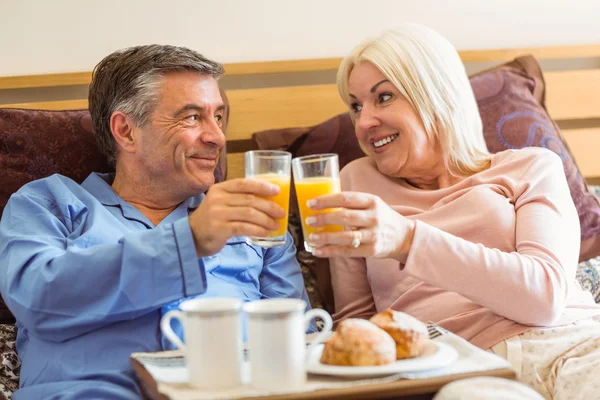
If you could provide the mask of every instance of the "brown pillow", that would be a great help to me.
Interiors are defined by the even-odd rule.
[[[83,182],[91,172],[114,172],[98,149],[94,138],[89,110],[46,111],[42,110],[4,109],[0,108],[0,181],[0,216],[10,196],[26,183],[57,173],[68,177],[79,183]],[[227,171],[226,158],[226,150],[224,149],[215,172],[215,181],[219,182],[225,179]],[[14,318],[2,300],[0,300],[0,324],[14,322]],[[227,127],[229,107],[225,92],[221,91],[226,108],[223,130]]]
[[[495,153],[506,149],[533,146],[546,147],[561,155],[571,194],[580,218],[582,243],[579,260],[585,260],[600,255],[600,206],[596,197],[590,193],[570,151],[559,130],[548,114],[544,104],[545,96],[544,79],[539,65],[533,56],[524,56],[470,77],[470,81],[477,100],[483,124],[485,139],[490,152]],[[338,153],[340,157],[340,168],[352,160],[363,156],[354,133],[354,127],[349,115],[344,113],[311,128],[292,128],[259,132],[253,137],[261,139],[256,143],[263,146],[276,142],[280,148],[286,148],[295,157],[305,155],[331,152]],[[319,301],[324,301],[326,310],[333,310],[334,306],[327,260],[317,259],[303,253],[301,236],[297,241],[300,262],[306,264],[311,274],[310,279],[315,280],[320,297]],[[293,213],[298,211],[293,194],[290,206],[290,230],[302,231],[291,224],[300,222],[298,217],[291,218]],[[283,132],[288,132],[287,136],[282,136],[278,139],[267,137],[279,135]],[[288,134],[291,130],[298,132],[297,138]]]
[[[340,169],[351,161],[364,155],[354,134],[354,125],[348,113],[343,113],[315,126],[306,128],[294,128],[270,130],[254,133],[253,138],[259,149],[277,150],[282,149],[291,152],[294,157],[322,153],[335,153],[339,155]],[[303,249],[303,237],[297,201],[293,185],[291,191],[289,224],[289,230],[293,237],[297,248],[297,258],[301,267],[308,295],[313,307],[326,309],[330,313],[334,313],[333,295],[328,260],[314,257]]]

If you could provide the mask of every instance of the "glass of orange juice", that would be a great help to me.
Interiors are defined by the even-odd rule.
[[[268,248],[279,246],[284,244],[288,226],[291,170],[291,153],[284,151],[276,151],[258,150],[245,152],[245,178],[265,180],[274,184],[280,187],[280,191],[276,196],[263,197],[274,202],[285,210],[285,216],[278,220],[279,224],[279,229],[270,232],[268,237],[248,237],[248,243]]]
[[[339,193],[341,190],[339,175],[339,163],[337,154],[319,154],[295,158],[292,161],[292,167],[294,179],[294,185],[298,202],[304,240],[304,246],[307,251],[313,253],[316,246],[310,243],[309,237],[311,233],[334,232],[343,231],[343,226],[339,225],[327,225],[320,227],[314,227],[306,225],[306,219],[313,215],[332,211],[335,209],[316,210],[310,209],[307,205],[307,201],[326,194]]]

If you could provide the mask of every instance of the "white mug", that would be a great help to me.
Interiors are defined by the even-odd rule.
[[[184,352],[189,375],[189,384],[200,389],[221,389],[237,387],[242,384],[241,368],[243,356],[241,318],[241,312],[242,300],[234,298],[197,298],[180,303],[181,311],[177,310],[168,311],[161,319],[161,330],[167,339]],[[171,328],[171,321],[174,317],[183,323],[185,344],[178,337]]]
[[[323,309],[312,309],[305,313],[306,301],[298,299],[268,299],[254,301],[244,304],[243,308],[248,317],[248,346],[250,366],[251,383],[255,388],[270,390],[292,390],[301,388],[306,383],[306,355],[314,345],[330,333],[333,326],[331,316]],[[324,327],[321,332],[307,349],[305,333],[310,321],[316,317],[321,318],[324,322]]]

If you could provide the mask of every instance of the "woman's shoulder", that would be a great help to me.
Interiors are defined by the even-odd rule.
[[[366,172],[376,169],[374,162],[367,156],[365,156],[354,160],[345,165],[342,169],[341,173],[344,174],[355,173],[360,173],[361,171]]]
[[[378,170],[373,160],[366,156],[365,157],[359,158],[352,161],[343,167],[340,173],[340,177],[344,190],[359,190],[357,186],[361,186],[361,189],[366,189],[362,186],[366,185],[369,186],[373,182],[379,180],[383,175]]]

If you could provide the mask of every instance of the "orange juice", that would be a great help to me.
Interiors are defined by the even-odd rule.
[[[333,211],[337,209],[313,210],[307,206],[307,201],[313,199],[322,195],[336,193],[341,191],[341,187],[339,178],[335,179],[331,177],[309,177],[295,182],[295,187],[300,213],[301,220],[305,241],[309,241],[309,235],[313,233],[328,232],[334,232],[343,231],[343,226],[339,225],[329,225],[318,227],[307,226],[305,223],[306,218],[313,215]]]
[[[274,202],[285,210],[285,216],[282,218],[277,220],[279,223],[279,229],[275,231],[271,231],[268,237],[280,237],[286,235],[287,231],[289,209],[290,187],[290,177],[271,173],[252,176],[252,179],[264,180],[279,186],[280,192],[274,196],[261,196],[264,198]]]

